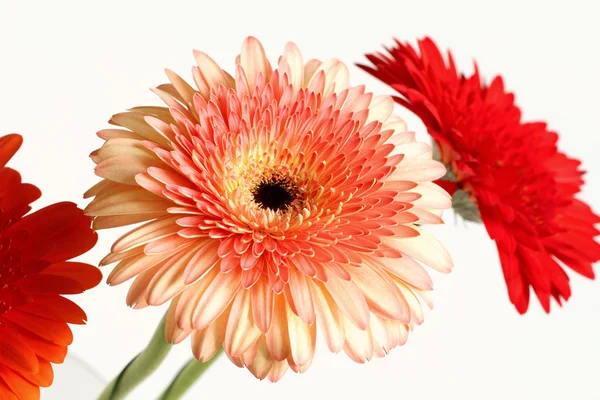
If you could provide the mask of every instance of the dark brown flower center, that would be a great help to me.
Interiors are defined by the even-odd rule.
[[[254,197],[254,201],[263,209],[270,209],[274,211],[281,210],[288,208],[297,196],[297,192],[294,186],[289,180],[282,178],[277,178],[274,177],[262,180],[252,191]]]

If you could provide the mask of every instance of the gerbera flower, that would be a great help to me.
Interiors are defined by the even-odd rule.
[[[454,201],[458,206],[456,211],[470,219],[482,219],[491,238],[496,241],[510,299],[520,313],[527,311],[531,286],[544,308],[549,313],[551,296],[560,304],[571,295],[568,275],[563,271],[563,264],[588,278],[594,279],[592,264],[600,259],[600,245],[593,239],[599,233],[595,226],[600,220],[587,205],[575,197],[583,183],[579,161],[568,157],[557,149],[558,134],[548,130],[544,122],[521,122],[521,110],[514,104],[514,95],[505,91],[502,77],[495,77],[489,85],[482,83],[477,69],[468,77],[458,73],[450,52],[446,62],[431,39],[419,40],[420,54],[409,45],[398,42],[387,54],[371,54],[366,56],[375,66],[360,66],[395,89],[402,96],[395,99],[423,119],[439,151],[441,159],[449,168],[449,180],[442,185],[452,192],[456,190]]]
[[[68,323],[83,324],[87,316],[76,304],[60,295],[80,293],[97,285],[101,279],[101,272],[95,267],[77,262],[66,261],[87,251],[96,243],[97,235],[90,229],[91,219],[72,203],[57,203],[25,216],[32,208],[28,205],[41,196],[39,189],[32,185],[22,183],[19,173],[4,166],[22,144],[22,138],[18,135],[0,136],[0,399],[38,399],[40,395],[40,386],[47,387],[54,381],[51,363],[62,363],[73,338]]]
[[[244,43],[232,77],[203,52],[194,52],[198,66],[192,68],[196,89],[170,70],[166,72],[171,82],[154,90],[169,107],[141,107],[113,116],[110,122],[123,128],[99,131],[106,144],[92,154],[97,174],[105,179],[88,191],[86,197],[96,196],[86,209],[98,229],[149,221],[118,239],[101,265],[120,262],[107,279],[114,286],[136,276],[126,302],[137,309],[171,301],[166,328],[167,340],[178,343],[191,334],[194,356],[203,361],[211,358],[222,345],[232,362],[248,368],[257,378],[278,381],[289,367],[298,373],[307,370],[313,358],[317,325],[332,352],[344,351],[357,363],[382,355],[406,341],[408,331],[424,319],[417,295],[429,305],[430,278],[418,261],[445,273],[451,269],[451,260],[445,249],[418,225],[441,222],[439,209],[450,207],[450,196],[431,181],[445,174],[444,165],[432,159],[430,146],[416,142],[401,119],[392,116],[393,100],[389,97],[374,97],[362,87],[348,87],[348,68],[338,60],[304,62],[295,44],[288,44],[274,71],[259,41],[249,37]]]

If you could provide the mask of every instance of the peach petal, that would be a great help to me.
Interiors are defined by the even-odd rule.
[[[271,66],[266,56],[261,43],[255,37],[247,37],[242,46],[240,57],[240,64],[243,68],[246,74],[248,81],[248,86],[252,89],[256,86],[259,74],[260,76],[261,74],[265,81],[269,81],[272,71]]]
[[[328,292],[323,290],[315,283],[309,282],[316,313],[319,328],[321,329],[327,345],[332,352],[337,353],[342,350],[345,338],[344,327],[343,321],[344,317],[333,299]]]
[[[446,249],[429,233],[419,229],[420,235],[415,237],[396,239],[391,239],[393,246],[405,254],[429,266],[437,271],[444,273],[449,273],[453,265],[452,258]]]
[[[287,359],[287,358],[290,353],[290,348],[288,324],[286,310],[286,302],[283,295],[275,295],[274,307],[271,325],[266,335],[267,345],[270,352],[275,360],[280,361]]]
[[[346,281],[336,277],[335,275],[331,275],[329,280],[323,283],[340,309],[347,318],[360,329],[364,330],[368,328],[369,322],[369,309],[366,299],[356,285],[350,281]]]
[[[168,141],[156,132],[153,128],[148,125],[144,119],[145,117],[144,113],[134,112],[124,112],[112,116],[109,123],[127,128],[136,134],[141,136],[146,139],[162,145],[168,146]]]
[[[295,90],[299,90],[302,86],[304,78],[304,69],[303,58],[301,53],[297,46],[294,43],[290,42],[286,44],[284,50],[283,57],[286,61],[289,67],[291,75],[290,78],[290,82]]]
[[[246,364],[248,368],[255,377],[261,380],[265,379],[269,374],[275,362],[268,350],[265,337],[261,336],[256,343],[257,348],[256,353],[252,360],[252,363]]]
[[[310,363],[314,355],[316,340],[316,328],[315,324],[309,325],[303,321],[292,311],[290,307],[286,304],[290,349],[290,354],[295,364],[300,367],[304,366]]]
[[[180,299],[180,295],[173,298],[167,313],[167,317],[165,327],[165,338],[169,343],[174,344],[180,343],[192,333],[192,329],[182,329],[178,327],[177,322],[175,310],[176,310],[178,303]]]
[[[308,284],[308,280],[304,274],[294,268],[290,269],[290,276],[289,285],[294,305],[299,317],[308,325],[313,324],[316,318],[310,289]]]
[[[398,166],[391,177],[395,180],[411,180],[417,182],[425,182],[438,179],[445,175],[446,171],[446,167],[442,164],[434,160],[414,159],[404,159]]]
[[[369,262],[359,267],[351,269],[352,280],[362,293],[368,305],[371,312],[384,318],[407,322],[410,320],[410,311],[407,303],[392,281],[384,278],[387,275],[379,275],[371,266]]]
[[[226,309],[219,317],[205,328],[200,330],[194,330],[192,336],[192,348],[194,356],[201,362],[205,362],[211,359],[224,342],[226,327],[229,315],[229,309]]]
[[[174,224],[178,217],[168,216],[163,216],[163,217],[156,219],[141,226],[125,234],[115,241],[111,248],[111,251],[116,252],[126,251],[130,249],[147,243],[156,239],[171,235],[177,232],[178,227]]]
[[[155,275],[148,285],[147,291],[146,302],[150,305],[158,306],[171,299],[185,289],[187,285],[184,281],[183,276],[183,272],[187,264],[194,254],[198,249],[199,245],[188,245],[188,247],[171,256]]]
[[[354,323],[350,322],[348,319],[344,319],[345,340],[344,351],[352,360],[358,363],[364,363],[368,361],[373,357],[374,347],[372,336],[370,328],[363,330],[357,328]]]
[[[216,319],[231,302],[240,289],[241,279],[241,271],[235,270],[225,274],[221,273],[213,280],[200,299],[193,313],[193,325],[194,329],[202,329]]]
[[[201,242],[201,246],[196,251],[196,252],[187,264],[182,274],[185,284],[188,285],[199,279],[209,270],[217,265],[219,258],[217,254],[218,242],[210,239]]]
[[[199,72],[209,88],[216,88],[220,85],[228,85],[229,82],[227,77],[222,70],[210,56],[202,52],[195,50],[194,54],[198,67]],[[200,90],[204,98],[208,98],[210,93],[207,93],[202,90]]]
[[[275,361],[272,366],[267,377],[268,377],[269,381],[273,382],[278,382],[284,376],[287,371],[289,367],[289,365],[287,361]]]
[[[227,324],[224,349],[230,354],[236,356],[243,353],[258,340],[262,333],[254,323],[251,310],[251,292],[248,290],[240,290],[232,304]]]
[[[267,280],[263,278],[258,280],[251,290],[252,296],[252,310],[253,318],[257,326],[263,333],[267,333],[270,328],[273,317],[275,298],[273,291],[269,290]]]
[[[188,329],[193,329],[193,316],[197,305],[207,289],[219,274],[219,270],[215,267],[207,272],[204,276],[195,283],[189,286],[187,290],[183,291],[181,294],[182,299],[177,308],[176,313],[178,324],[181,328]]]

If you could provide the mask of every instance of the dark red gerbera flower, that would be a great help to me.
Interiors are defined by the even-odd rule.
[[[583,182],[579,161],[568,157],[557,149],[557,134],[548,130],[544,122],[521,122],[521,110],[514,104],[514,95],[505,91],[502,78],[498,76],[488,85],[482,83],[477,68],[471,76],[459,75],[450,52],[446,62],[433,41],[427,38],[419,41],[419,52],[409,45],[396,41],[396,46],[383,53],[366,55],[374,66],[359,66],[389,85],[401,95],[395,99],[422,119],[438,147],[440,159],[448,166],[449,172],[442,184],[454,197],[456,211],[467,219],[483,221],[489,234],[496,242],[511,302],[521,314],[528,309],[530,285],[548,313],[552,296],[558,303],[569,298],[571,293],[568,276],[563,269],[564,264],[589,279],[595,278],[592,264],[600,259],[600,246],[594,239],[600,232],[594,227],[600,220],[587,205],[575,198]]]
[[[54,378],[51,363],[61,363],[73,338],[68,323],[81,324],[86,320],[86,315],[77,305],[60,295],[80,293],[97,285],[101,279],[101,274],[97,268],[86,264],[66,261],[89,250],[97,242],[97,234],[91,230],[91,219],[72,203],[57,203],[25,216],[32,208],[28,205],[42,195],[37,187],[22,183],[19,173],[4,166],[22,144],[22,138],[18,135],[0,136],[0,399],[39,399],[41,387],[49,386]]]

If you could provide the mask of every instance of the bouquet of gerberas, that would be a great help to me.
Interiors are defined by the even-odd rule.
[[[446,63],[430,40],[421,41],[421,55],[401,43],[387,55],[369,55],[374,67],[362,66],[402,94],[396,100],[422,118],[434,140],[434,147],[418,142],[400,117],[393,115],[394,97],[372,95],[364,86],[350,87],[347,67],[338,60],[304,60],[296,45],[289,43],[273,68],[258,39],[246,38],[231,75],[204,53],[194,52],[197,64],[191,69],[195,87],[167,69],[168,83],[153,89],[166,106],[142,106],[114,115],[109,122],[118,127],[97,132],[104,144],[90,155],[102,180],[84,194],[92,200],[83,212],[64,202],[24,217],[39,192],[34,186],[21,184],[18,173],[7,168],[0,169],[0,329],[7,333],[0,336],[0,398],[34,399],[53,380],[49,362],[61,362],[72,337],[66,324],[85,321],[83,311],[59,294],[79,293],[98,284],[101,275],[93,266],[65,261],[92,248],[97,238],[93,230],[137,225],[115,242],[100,266],[115,264],[106,282],[115,286],[134,278],[126,303],[136,309],[171,303],[149,346],[126,366],[101,394],[100,399],[122,399],[160,364],[172,346],[191,336],[193,358],[158,398],[178,399],[222,351],[236,366],[245,367],[258,379],[280,380],[288,369],[302,373],[311,366],[318,330],[331,352],[343,352],[360,364],[406,343],[408,332],[423,322],[422,303],[431,308],[432,281],[422,264],[442,273],[450,272],[453,263],[446,249],[428,232],[426,225],[443,223],[440,211],[452,207],[468,220],[482,219],[498,246],[511,300],[520,312],[526,311],[531,285],[547,311],[550,297],[560,300],[570,297],[569,281],[557,260],[592,278],[592,264],[600,258],[600,246],[594,240],[598,218],[585,204],[574,198],[582,183],[578,163],[556,150],[556,135],[540,123],[522,123],[512,95],[504,92],[500,78],[485,86],[476,72],[470,79],[457,74],[452,58]],[[17,135],[0,139],[0,164],[4,165],[21,142]]]

